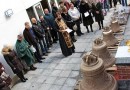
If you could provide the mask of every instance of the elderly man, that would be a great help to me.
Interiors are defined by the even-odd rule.
[[[28,45],[32,45],[36,48],[36,52],[34,52],[34,54],[38,62],[40,63],[43,62],[39,59],[44,59],[46,58],[42,58],[40,54],[39,48],[37,42],[38,42],[36,36],[33,31],[30,25],[29,26],[29,22],[25,22],[25,28],[23,32],[23,33],[25,40],[30,44]]]
[[[34,32],[34,33],[39,41],[39,43],[41,47],[43,55],[47,56],[48,54],[47,55],[48,50],[47,45],[45,39],[45,32],[40,24],[40,22],[39,24],[35,18],[33,18],[31,19],[32,23],[32,28]]]
[[[45,31],[45,36],[48,49],[49,48],[52,46],[53,42],[52,41],[52,37],[50,33],[51,27],[46,21],[43,16],[40,16],[40,22],[42,27]]]
[[[35,59],[31,50],[30,51],[30,46],[26,40],[24,39],[22,34],[19,34],[17,38],[18,38],[16,42],[16,45],[15,45],[18,56],[23,60],[25,60],[26,63],[29,68],[30,66],[30,70],[36,70],[37,68],[33,66],[33,64],[35,61]]]
[[[53,43],[58,43],[56,41],[58,40],[57,31],[55,20],[52,14],[50,13],[49,13],[48,9],[44,9],[45,16],[44,17],[44,18],[52,28],[51,29],[51,34],[53,39]]]

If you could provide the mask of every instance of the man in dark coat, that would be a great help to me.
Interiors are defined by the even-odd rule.
[[[41,25],[45,32],[45,37],[48,49],[49,48],[51,47],[53,43],[51,33],[50,34],[51,27],[44,18],[43,16],[40,16],[40,21]]]
[[[95,4],[92,4],[92,8],[94,12],[95,17],[95,21],[98,22],[99,28],[100,31],[102,27],[103,29],[103,22],[104,18],[102,10],[102,6],[100,2],[97,2],[95,6]]]
[[[0,90],[12,90],[8,87],[10,86],[7,86],[5,81],[0,77]]]
[[[56,25],[55,20],[52,14],[50,13],[49,13],[48,9],[44,9],[45,16],[44,17],[44,18],[52,28],[51,29],[51,33],[53,40],[54,43],[58,43],[56,42],[58,39],[57,32],[57,28],[55,27]]]
[[[33,18],[31,19],[33,26],[32,24],[32,28],[35,34],[39,41],[40,46],[42,50],[43,55],[47,56],[48,49],[45,41],[45,34],[42,28],[39,24],[35,18]]]
[[[28,45],[32,45],[36,48],[36,52],[34,52],[34,54],[38,62],[40,63],[43,62],[39,59],[43,59],[40,54],[39,48],[37,43],[38,43],[37,39],[32,29],[29,24],[29,22],[25,22],[25,28],[23,32],[23,33],[25,40],[30,44]],[[45,59],[45,58],[44,57],[44,59]]]
[[[80,4],[80,11],[82,15],[84,27],[85,25],[87,29],[88,34],[89,32],[88,26],[90,25],[91,31],[93,32],[92,24],[94,23],[93,19],[91,15],[91,12],[89,4],[83,0],[82,0]],[[85,16],[85,13],[89,15]]]

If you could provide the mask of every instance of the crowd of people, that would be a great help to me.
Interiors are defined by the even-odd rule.
[[[15,48],[8,46],[10,45],[5,45],[2,50],[2,53],[7,63],[11,68],[14,73],[15,74],[19,77],[22,82],[26,82],[27,78],[25,77],[23,72],[25,72],[25,73],[29,70],[35,70],[38,68],[34,66],[35,61],[36,62],[42,63],[42,59],[45,59],[45,56],[48,56],[48,53],[51,53],[50,50],[54,43],[57,43],[58,39],[61,48],[62,54],[66,57],[71,55],[76,52],[75,51],[75,47],[74,43],[77,41],[75,37],[75,33],[79,36],[83,35],[84,34],[81,29],[80,24],[83,23],[83,24],[86,28],[87,33],[92,32],[93,32],[93,24],[95,20],[99,25],[99,29],[100,31],[103,27],[104,14],[102,10],[103,9],[105,4],[104,4],[106,0],[103,0],[104,2],[97,0],[95,1],[97,2],[91,2],[91,3],[85,0],[72,0],[72,2],[68,2],[67,0],[62,0],[64,1],[59,2],[59,8],[57,8],[55,3],[52,3],[52,14],[48,9],[44,9],[45,16],[39,16],[39,20],[38,21],[35,17],[31,18],[32,28],[28,21],[24,23],[25,27],[24,31],[17,36],[17,40],[15,46]],[[10,90],[9,85],[10,84],[7,80],[11,82],[11,78],[4,72],[4,68],[0,62],[0,90]],[[111,0],[108,1],[110,1],[109,6],[112,7]],[[113,0],[115,7],[115,0]],[[6,76],[6,80],[4,76],[4,74]],[[89,28],[90,25],[90,30]]]

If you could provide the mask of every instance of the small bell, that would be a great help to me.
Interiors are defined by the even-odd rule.
[[[111,55],[107,48],[106,43],[102,40],[99,38],[97,38],[94,42],[92,46],[92,53],[93,53],[103,60],[104,62],[105,69],[106,68],[113,66],[115,63],[115,57]]]
[[[120,26],[118,22],[115,17],[112,17],[112,21],[110,26],[113,33],[114,32],[115,33],[120,31],[120,29],[121,31]]]
[[[106,42],[107,47],[108,46],[113,46],[117,44],[118,42],[118,41],[115,37],[112,32],[113,31],[108,28],[110,27],[105,27],[103,33],[103,41]]]
[[[91,53],[90,54],[86,54],[83,58],[83,60],[81,64],[81,71],[83,74],[83,79],[80,83],[79,88],[79,90],[118,90],[117,82],[114,77],[106,72],[103,64],[103,60],[100,58],[99,58],[95,55]]]

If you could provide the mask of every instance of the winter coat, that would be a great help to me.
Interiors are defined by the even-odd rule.
[[[73,27],[75,24],[71,18],[71,17],[68,13],[64,14],[66,13],[62,13],[61,15],[67,25],[70,29],[73,29]]]
[[[37,43],[36,39],[33,37],[30,31],[32,29],[28,30],[25,28],[23,32],[24,37],[25,39],[29,44],[30,45],[36,45]]]
[[[53,29],[53,30],[57,30],[56,26],[55,28],[56,24],[55,19],[51,13],[47,14],[45,14],[44,18],[47,22]]]
[[[82,15],[83,21],[84,26],[92,25],[94,22],[91,14],[90,5],[89,7],[88,3],[83,3],[85,4],[81,3],[80,6],[80,11]],[[84,14],[85,13],[88,12],[89,14],[86,18]]]
[[[11,68],[15,74],[16,74],[22,71],[23,69],[23,68],[20,58],[17,57],[19,56],[17,56],[15,51],[10,49],[11,48],[3,48],[2,53],[7,63]]]
[[[0,76],[0,90],[12,90],[5,84],[7,83],[4,83],[2,78]]]
[[[100,2],[99,1],[96,5],[92,4],[92,9],[94,13],[95,19],[96,22],[104,20],[104,18],[102,10],[102,6]],[[100,13],[95,13],[98,11]]]
[[[34,32],[34,33],[39,40],[42,40],[43,38],[43,34],[42,27],[38,25],[39,23],[38,21],[38,24],[33,23],[32,28]]]
[[[54,6],[52,8],[52,13],[55,18],[56,18],[56,13],[58,10],[58,8]]]
[[[33,65],[33,64],[35,60],[35,58],[31,50],[30,50],[28,42],[24,39],[21,41],[17,40],[16,44],[15,47],[16,45],[16,50],[18,55],[21,59],[25,60],[26,64],[29,66]]]

